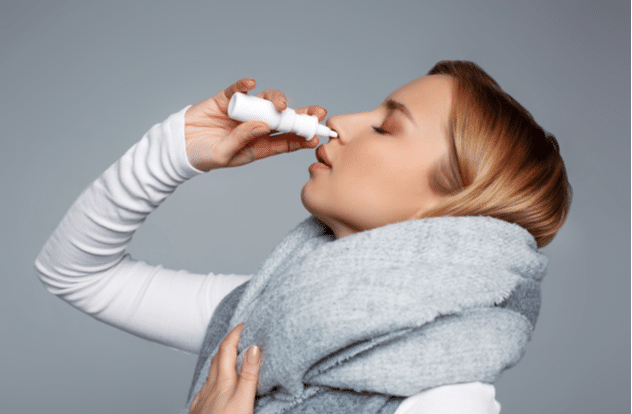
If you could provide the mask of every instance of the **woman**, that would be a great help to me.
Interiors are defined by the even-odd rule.
[[[291,134],[271,135],[267,123],[256,121],[241,124],[226,117],[228,102],[234,92],[254,89],[254,80],[244,78],[214,97],[184,109],[154,127],[78,198],[34,262],[40,277],[50,291],[98,319],[145,338],[200,355],[186,409],[192,412],[253,412],[291,412],[499,413],[492,384],[503,370],[519,362],[539,311],[539,286],[547,261],[537,249],[549,243],[565,220],[572,195],[556,141],[534,122],[530,115],[477,66],[469,62],[439,62],[429,73],[392,93],[379,107],[369,112],[331,117],[326,124],[340,135],[316,151],[323,163],[310,166],[310,177],[300,196],[311,215],[280,242],[255,275],[195,275],[133,260],[124,250],[142,221],[183,181],[213,169],[239,166],[273,155],[319,145],[318,137],[308,141]],[[260,93],[280,110],[287,106],[282,92],[270,90]],[[317,105],[297,110],[324,119],[326,111]]]

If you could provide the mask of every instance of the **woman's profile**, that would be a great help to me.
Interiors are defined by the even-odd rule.
[[[36,258],[35,267],[48,290],[97,319],[144,338],[200,355],[184,412],[197,413],[500,413],[493,384],[505,370],[520,362],[540,312],[540,284],[548,261],[539,249],[550,243],[567,218],[572,193],[556,138],[542,129],[528,112],[475,63],[463,61],[441,61],[425,75],[398,88],[372,111],[330,117],[326,125],[339,135],[320,147],[318,137],[307,140],[293,134],[274,134],[263,121],[237,122],[227,116],[230,96],[255,88],[254,79],[242,79],[197,105],[189,105],[153,127],[79,196]],[[280,242],[253,275],[196,274],[164,268],[133,259],[126,251],[136,229],[184,181],[215,169],[237,167],[270,156],[319,146],[300,199],[310,215]],[[282,92],[270,89],[258,94],[282,110],[288,105]],[[296,109],[324,121],[327,111],[320,106]]]

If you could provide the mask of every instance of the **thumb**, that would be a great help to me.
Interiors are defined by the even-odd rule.
[[[252,345],[248,350],[244,359],[234,397],[238,401],[243,401],[251,406],[254,402],[256,394],[260,367],[261,363],[261,353],[259,349],[256,345]]]
[[[270,133],[271,130],[268,124],[262,121],[251,121],[249,122],[245,122],[241,124],[234,128],[230,135],[231,137],[231,141],[236,143],[239,147],[238,149],[240,149],[249,143],[253,139]]]

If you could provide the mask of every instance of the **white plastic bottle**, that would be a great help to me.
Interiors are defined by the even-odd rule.
[[[246,122],[253,120],[261,120],[269,124],[271,130],[283,132],[291,132],[303,137],[309,139],[316,135],[322,136],[337,137],[337,133],[326,126],[320,124],[316,115],[297,114],[292,108],[287,108],[282,111],[278,111],[271,101],[258,97],[235,92],[229,101],[228,112],[229,117],[235,120]]]

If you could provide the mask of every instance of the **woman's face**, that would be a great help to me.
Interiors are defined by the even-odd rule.
[[[447,122],[451,106],[452,91],[454,79],[446,75],[430,75],[413,80],[390,94],[382,104],[373,110],[366,112],[333,116],[328,119],[327,126],[336,131],[339,136],[322,146],[332,168],[310,167],[310,178],[301,191],[302,202],[309,212],[323,221],[332,229],[337,239],[355,233],[410,219],[416,214],[439,203],[445,196],[436,193],[431,189],[429,180],[432,167],[448,153],[449,143]]]

